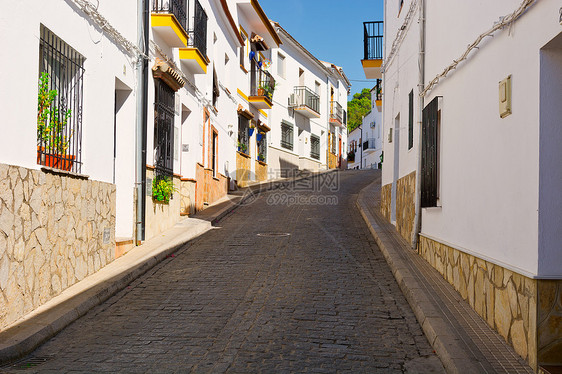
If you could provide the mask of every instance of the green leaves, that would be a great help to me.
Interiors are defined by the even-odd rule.
[[[348,121],[347,125],[350,132],[362,124],[362,117],[368,113],[371,109],[372,105],[371,100],[371,94],[369,89],[365,88],[359,93],[353,94],[353,99],[348,102]]]
[[[152,182],[152,196],[154,200],[160,202],[164,203],[168,203],[171,196],[174,191],[177,191],[173,184],[173,180],[171,177],[163,176],[157,176]]]
[[[38,101],[37,126],[38,132],[38,141],[49,153],[65,153],[68,148],[70,134],[65,135],[64,131],[71,115],[70,109],[61,113],[56,105],[54,105],[55,99],[58,94],[56,90],[49,90],[49,74],[43,71],[39,80]]]

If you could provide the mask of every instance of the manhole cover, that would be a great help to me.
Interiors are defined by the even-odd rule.
[[[257,236],[264,237],[284,237],[289,236],[292,234],[288,233],[258,233]]]

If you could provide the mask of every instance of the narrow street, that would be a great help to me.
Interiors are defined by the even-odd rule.
[[[429,344],[354,203],[358,192],[380,175],[375,171],[353,171],[339,172],[338,191],[273,191],[261,194],[253,203],[240,207],[213,230],[187,245],[125,289],[71,325],[28,357],[27,361],[34,363],[25,373],[98,372],[168,373],[199,372],[367,372],[371,373],[442,372],[441,364]],[[324,205],[305,203],[312,196],[325,196]],[[299,194],[299,204],[288,204],[295,201],[295,193]]]

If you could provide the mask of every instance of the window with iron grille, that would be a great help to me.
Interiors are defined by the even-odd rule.
[[[259,132],[257,136],[257,139],[261,139],[257,141],[258,151],[258,160],[262,162],[267,162],[267,133],[263,132]]]
[[[171,177],[173,173],[174,135],[174,117],[175,93],[173,89],[168,86],[165,82],[159,79],[155,79],[155,113],[154,136],[154,144],[155,166],[157,175],[163,175]]]
[[[330,135],[331,151],[332,154],[336,154],[336,137],[334,133],[332,132],[330,132],[329,135]]]
[[[311,139],[310,137],[311,143],[311,157],[316,159],[320,159],[320,139],[319,137],[315,135],[311,135]]]
[[[408,134],[408,149],[412,149],[414,140],[413,138],[414,130],[413,122],[414,124],[413,113],[414,109],[414,105],[413,90],[409,93],[409,103]]]
[[[421,182],[421,207],[433,207],[437,206],[438,192],[439,152],[439,122],[438,97],[436,97],[423,109],[422,120],[422,159]]]
[[[281,147],[291,150],[293,150],[293,139],[294,135],[293,134],[294,130],[293,129],[293,125],[286,122],[282,122],[281,127],[281,136],[282,134],[281,141]]]
[[[239,114],[238,119],[238,151],[243,152],[241,153],[249,154],[249,119]]]
[[[207,50],[207,25],[208,17],[206,13],[198,0],[194,0],[192,8],[190,5],[188,8],[188,13],[193,12],[194,15],[188,14],[188,19],[190,23],[189,28],[189,40],[188,42],[190,47],[196,47],[205,57]]]
[[[80,173],[82,164],[81,156],[82,144],[82,116],[84,64],[85,58],[46,27],[41,24],[40,29],[40,45],[38,109],[37,120],[37,163],[49,167]]]

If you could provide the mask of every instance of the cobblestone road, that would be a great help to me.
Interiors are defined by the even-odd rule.
[[[395,373],[442,372],[441,364],[433,352],[354,204],[357,192],[372,180],[376,172],[346,171],[339,174],[341,188],[336,193],[326,190],[321,193],[299,192],[300,202],[293,206],[295,194],[277,191],[262,194],[253,204],[239,208],[215,229],[189,244],[118,294],[71,325],[28,357],[28,362],[45,362],[27,369],[24,373],[99,372],[164,373],[179,372],[344,372]],[[323,196],[323,203],[339,202],[335,205],[305,204],[311,196]],[[285,236],[266,235],[270,233],[289,233]]]

